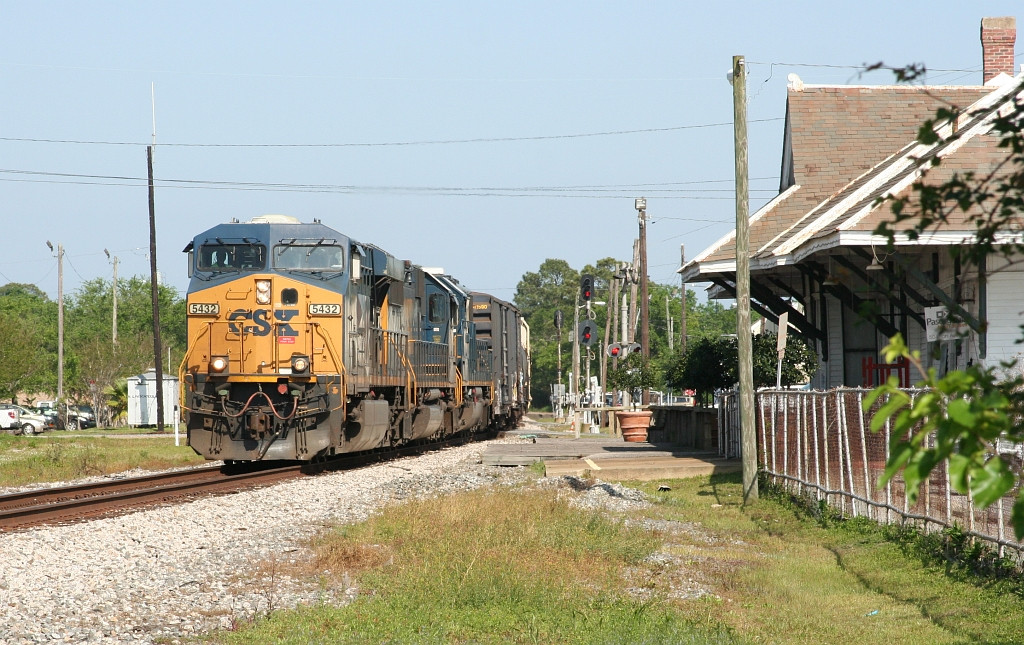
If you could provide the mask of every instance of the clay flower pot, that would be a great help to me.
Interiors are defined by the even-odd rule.
[[[653,413],[649,410],[637,410],[635,411],[616,411],[615,413],[625,442],[642,442],[647,441],[648,431]]]

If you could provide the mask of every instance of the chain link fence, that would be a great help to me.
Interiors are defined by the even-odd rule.
[[[978,509],[969,495],[960,494],[951,488],[947,462],[938,465],[921,487],[916,503],[910,505],[902,476],[896,475],[882,487],[878,485],[889,455],[890,424],[875,433],[870,431],[870,419],[885,400],[879,400],[866,412],[862,405],[870,389],[843,388],[829,391],[764,390],[756,393],[755,406],[759,469],[776,482],[794,492],[823,500],[847,516],[863,516],[881,523],[915,522],[927,532],[957,525],[967,534],[992,543],[1002,557],[1010,553],[1019,563],[1024,557],[1024,545],[1015,541],[1011,521],[1011,510],[1018,491],[1016,487],[999,501],[985,509]],[[738,396],[733,392],[719,396],[719,451],[726,458],[739,457],[741,448]],[[1020,472],[1023,448],[1018,444],[1000,443],[998,450],[1006,455]],[[913,397],[915,390],[906,390]]]

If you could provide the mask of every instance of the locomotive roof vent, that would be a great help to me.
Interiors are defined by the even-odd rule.
[[[299,219],[293,216],[280,214],[266,214],[253,217],[248,223],[260,223],[283,224],[299,224],[302,222]]]

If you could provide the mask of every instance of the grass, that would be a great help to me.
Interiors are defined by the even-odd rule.
[[[710,543],[701,538],[679,546],[693,561],[695,570],[706,579],[713,580],[720,600],[707,601],[704,607],[687,607],[687,615],[710,615],[756,642],[801,643],[841,642],[874,643],[1024,643],[1024,597],[1019,583],[969,575],[936,563],[924,552],[893,539],[893,532],[865,520],[839,520],[792,503],[786,495],[766,496],[746,510],[742,508],[738,474],[701,480],[677,481],[671,492],[662,496],[657,515],[696,523],[710,531]]]
[[[140,428],[127,426],[112,428],[97,428],[81,429],[68,433],[70,434],[86,436],[94,436],[101,435],[105,436],[116,435],[150,435],[155,434],[159,436],[155,427]],[[165,435],[174,435],[174,426],[166,425],[164,432]],[[186,432],[183,424],[180,429],[181,435]]]
[[[274,612],[208,638],[217,642],[344,643],[825,643],[1024,643],[1024,579],[1009,566],[955,530],[923,536],[912,530],[838,518],[825,509],[764,488],[758,503],[743,507],[739,473],[692,479],[635,483],[654,503],[646,509],[616,518],[576,508],[548,488],[489,489],[391,506],[364,523],[327,529],[311,544],[312,560],[300,570],[282,572],[318,580],[325,590],[358,587],[358,600],[345,607],[321,606]],[[22,437],[0,434],[0,486],[15,486],[144,468],[159,469],[203,462],[186,446],[175,447],[167,437],[114,438],[73,436]],[[710,592],[700,597],[678,593],[696,588]]]
[[[313,544],[309,568],[291,573],[316,578],[326,590],[358,586],[359,598],[346,607],[316,606],[278,612],[208,638],[219,643],[919,643],[1024,643],[1024,586],[1019,579],[980,577],[944,558],[935,559],[926,542],[860,520],[843,521],[779,495],[765,495],[754,505],[743,508],[739,474],[690,479],[637,483],[655,503],[643,511],[633,511],[629,522],[573,507],[549,489],[500,489],[479,491],[391,506],[364,523],[327,529]],[[712,593],[698,597],[679,592],[702,588]]]
[[[228,643],[699,643],[736,643],[726,630],[681,620],[677,610],[661,599],[630,594],[621,587],[625,570],[650,568],[646,558],[658,549],[660,540],[649,532],[590,512],[574,509],[552,492],[483,490],[451,497],[420,500],[391,508],[362,524],[336,528],[323,534],[313,545],[315,556],[309,571],[325,576],[324,585],[346,584],[349,579],[359,580],[360,599],[345,607],[316,607],[277,613],[238,631],[217,634],[215,640]]]
[[[65,481],[84,477],[122,472],[133,469],[159,470],[197,464],[205,461],[186,445],[174,446],[173,441],[162,437],[144,437],[118,438],[50,435],[42,437],[29,437],[0,434],[0,486],[17,487],[46,482]]]

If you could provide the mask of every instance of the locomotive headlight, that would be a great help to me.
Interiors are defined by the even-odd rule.
[[[228,356],[212,356],[209,365],[209,373],[220,374],[227,372],[229,361]]]
[[[269,304],[271,299],[271,282],[268,280],[258,280],[256,283],[256,300],[258,304]]]
[[[303,355],[294,355],[291,360],[292,374],[304,374],[308,373],[310,365],[310,361],[308,357]]]

